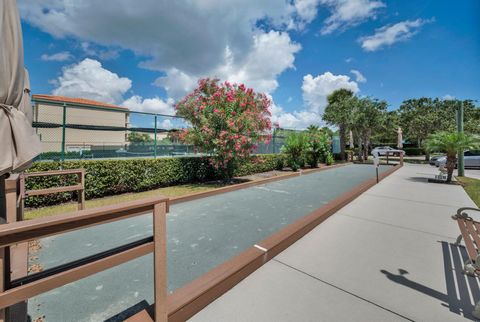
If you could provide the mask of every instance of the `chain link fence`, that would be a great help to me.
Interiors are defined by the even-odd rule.
[[[125,108],[113,106],[95,106],[86,104],[52,101],[33,97],[34,116],[33,121],[33,126],[42,143],[42,152],[35,160],[68,160],[91,159],[130,158],[152,158],[170,156],[197,156],[202,155],[195,146],[182,144],[172,134],[178,130],[188,126],[184,119],[180,117],[160,114],[131,111]],[[257,154],[279,153],[289,132],[295,130],[275,129],[273,133],[273,138],[268,144],[260,143],[256,150]]]

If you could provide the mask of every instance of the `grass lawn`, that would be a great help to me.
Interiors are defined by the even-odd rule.
[[[480,207],[480,180],[466,177],[456,177],[456,178],[461,184],[464,188],[467,193],[477,206]]]
[[[218,183],[200,183],[196,184],[187,184],[161,188],[153,190],[137,193],[129,193],[101,198],[86,201],[86,209],[115,204],[122,202],[130,201],[161,195],[171,197],[181,196],[193,193],[203,192],[224,186],[224,184]],[[25,220],[48,216],[61,214],[78,210],[77,209],[77,202],[68,203],[52,206],[25,210]]]

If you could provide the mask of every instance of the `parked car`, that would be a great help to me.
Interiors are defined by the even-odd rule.
[[[480,167],[480,151],[465,151],[464,154],[464,165],[465,167],[474,168]],[[447,158],[448,157],[444,156],[440,158],[438,158],[435,162],[435,166],[439,167],[440,165],[444,165],[445,167]]]
[[[436,156],[432,156],[429,161],[429,164],[433,166],[435,166],[438,159],[441,158],[445,157],[445,155],[440,155]]]
[[[387,154],[387,152],[394,153],[400,153],[404,154],[406,153],[402,150],[395,149],[391,147],[387,146],[381,146],[373,149],[371,152],[372,155],[376,155],[383,156]]]

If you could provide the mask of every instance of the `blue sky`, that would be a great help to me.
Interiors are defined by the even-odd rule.
[[[311,123],[319,123],[328,93],[337,88],[349,88],[361,95],[369,95],[388,101],[391,109],[397,108],[403,100],[423,96],[480,99],[480,2],[475,0],[390,1],[386,0],[311,0],[219,1],[202,0],[191,6],[187,0],[161,3],[153,0],[105,0],[100,7],[95,0],[69,1],[65,0],[51,1],[18,0],[23,26],[26,65],[30,72],[33,93],[52,94],[89,98],[126,106],[135,110],[171,114],[175,101],[192,89],[198,78],[208,76],[240,82],[271,95],[274,102],[273,117],[284,127],[301,128]]]

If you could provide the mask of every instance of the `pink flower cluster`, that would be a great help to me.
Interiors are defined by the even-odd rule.
[[[271,102],[265,94],[255,93],[253,89],[247,87],[243,84],[238,85],[227,82],[221,83],[216,79],[206,79],[199,80],[198,86],[193,92],[189,94],[176,105],[177,115],[184,117],[191,125],[191,127],[179,133],[178,137],[181,141],[194,144],[206,152],[212,153],[214,167],[226,169],[231,163],[248,157],[260,142],[269,142],[272,124],[270,120],[271,114],[269,110]]]

